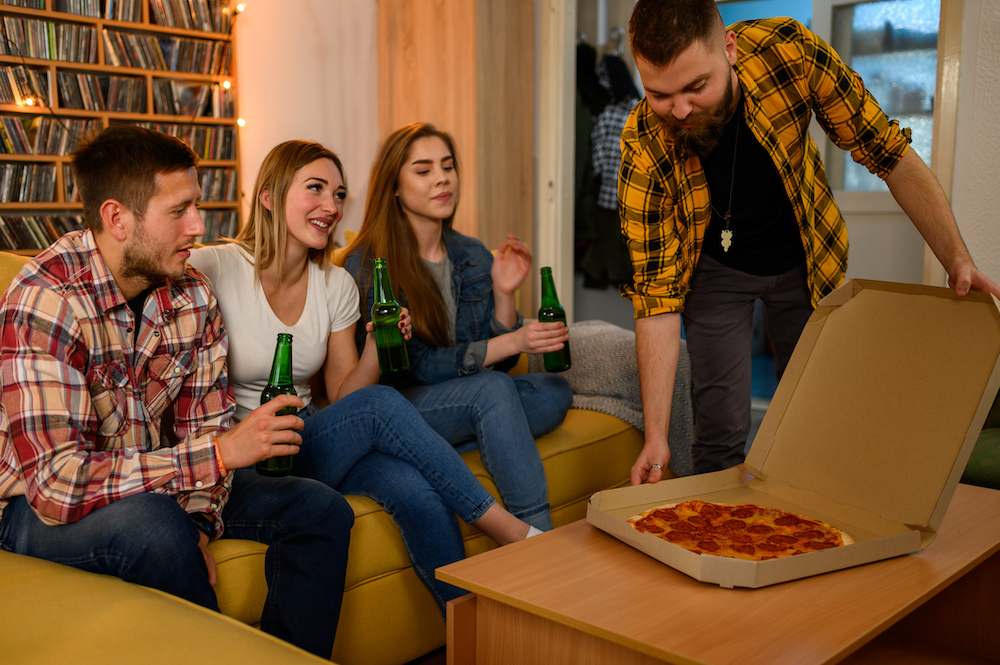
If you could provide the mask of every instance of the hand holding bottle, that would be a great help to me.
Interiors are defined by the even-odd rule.
[[[518,329],[509,334],[515,343],[517,353],[542,354],[561,351],[569,341],[569,330],[564,322],[544,322],[533,320],[528,320]]]
[[[370,319],[374,325],[379,366],[382,375],[391,377],[409,371],[409,361],[404,333],[400,326],[401,308],[394,296],[388,272],[385,258],[377,258],[372,261],[375,278],[374,289],[374,302],[371,309]]]
[[[400,312],[398,326],[403,335],[404,339],[408,341],[412,338],[412,320],[409,314],[409,310],[405,307],[401,307]],[[366,334],[371,336],[374,341],[375,329],[374,322],[370,321],[365,324]]]
[[[552,274],[550,267],[541,267],[541,282],[542,300],[538,315],[539,322],[562,322],[565,326],[566,322],[565,311],[559,302]],[[559,372],[568,370],[571,366],[570,348],[567,335],[567,340],[562,349],[545,353],[543,357],[545,370],[551,372]]]
[[[294,395],[281,395],[254,410],[231,429],[216,436],[223,463],[227,469],[232,470],[249,466],[276,456],[293,455],[298,452],[302,439],[298,432],[305,426],[302,419],[294,415],[276,415],[280,410],[290,407],[296,410],[304,406],[302,400]]]

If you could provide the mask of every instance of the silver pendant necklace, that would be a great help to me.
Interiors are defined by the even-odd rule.
[[[738,120],[735,140],[729,197],[728,206],[725,215],[722,215],[715,206],[711,204],[712,210],[724,220],[725,224],[725,228],[721,233],[721,245],[725,253],[732,247],[733,232],[730,227],[732,208],[733,192],[733,188],[735,177],[736,161],[739,135],[742,121]]]

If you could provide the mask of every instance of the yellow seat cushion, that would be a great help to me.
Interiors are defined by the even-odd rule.
[[[31,260],[31,256],[24,256],[6,252],[0,251],[0,285],[2,285],[0,292],[4,291],[20,270],[27,262]]]
[[[327,662],[234,619],[161,592],[126,582],[111,576],[90,573],[35,558],[0,551],[0,596],[6,600],[0,661],[7,663],[72,663],[76,665],[131,665],[135,663],[177,663],[189,661],[193,652],[207,662],[234,662],[243,665],[268,665],[322,663]]]

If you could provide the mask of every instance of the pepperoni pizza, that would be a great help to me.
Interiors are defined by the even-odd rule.
[[[626,520],[638,531],[652,534],[696,553],[717,555],[757,561],[801,554],[854,543],[852,538],[842,531],[827,524],[785,511],[748,504],[735,505],[711,503],[699,500],[691,500],[652,509]]]

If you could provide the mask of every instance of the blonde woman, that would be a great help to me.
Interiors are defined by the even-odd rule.
[[[209,277],[217,294],[230,340],[229,375],[237,402],[237,419],[255,407],[268,378],[277,333],[292,333],[295,387],[305,406],[298,414],[304,421],[301,447],[293,461],[293,473],[319,480],[342,492],[366,495],[380,502],[394,517],[406,541],[415,569],[441,604],[463,592],[435,580],[433,569],[465,555],[454,513],[502,544],[525,538],[530,526],[510,514],[487,493],[452,447],[427,425],[410,403],[389,387],[377,385],[379,373],[372,325],[364,325],[361,334],[365,340],[360,356],[354,342],[359,312],[357,289],[349,273],[329,262],[334,228],[341,218],[347,190],[340,161],[335,154],[317,143],[290,140],[275,147],[263,161],[255,186],[253,207],[247,224],[232,243],[201,248],[192,253],[190,262]],[[320,370],[331,404],[320,410],[313,404],[308,379]],[[409,318],[404,312],[399,326],[409,335]]]

